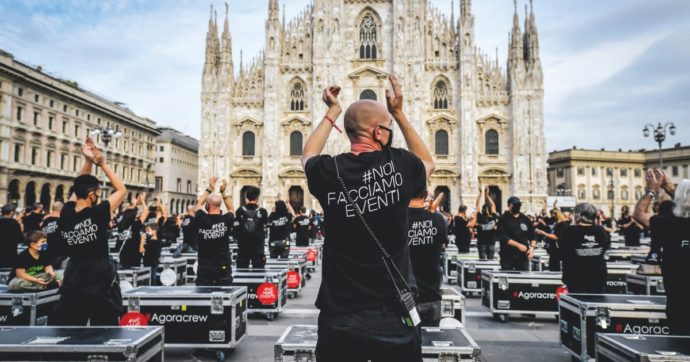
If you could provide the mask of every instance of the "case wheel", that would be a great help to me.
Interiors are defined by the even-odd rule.
[[[506,314],[493,314],[493,316],[494,320],[499,321],[503,323],[506,323],[508,320],[508,315]]]
[[[268,321],[272,321],[275,320],[276,316],[276,313],[268,313],[267,312],[266,317]]]
[[[221,350],[216,352],[216,357],[219,362],[224,362],[225,360],[225,352]]]
[[[307,274],[306,277],[307,280],[311,280],[312,277],[311,274]]]

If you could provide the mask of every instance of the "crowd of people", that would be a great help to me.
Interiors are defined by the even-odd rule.
[[[667,312],[673,334],[690,334],[690,313],[684,306],[690,299],[682,283],[690,268],[690,181],[685,180],[676,188],[660,169],[647,171],[647,190],[632,214],[626,206],[616,224],[591,204],[583,203],[566,213],[555,204],[536,215],[525,215],[519,197],[509,197],[501,215],[488,187],[480,185],[474,211],[461,204],[454,216],[441,207],[445,195],[430,195],[426,184],[435,167],[429,150],[403,113],[403,93],[394,75],[389,76],[393,91],[386,91],[386,105],[370,100],[359,100],[350,105],[344,115],[344,127],[352,149],[336,156],[321,154],[341,112],[338,86],[327,87],[322,95],[329,110],[305,142],[302,161],[311,194],[319,200],[323,214],[293,206],[278,195],[271,212],[260,206],[261,189],[249,186],[238,209],[226,193],[227,181],[213,176],[195,204],[180,215],[171,215],[159,197],[149,201],[145,192],[125,202],[126,188],[89,137],[82,148],[84,164],[66,203],[54,202],[46,215],[40,203],[18,213],[13,205],[4,205],[0,222],[0,267],[14,268],[9,289],[25,292],[60,287],[60,296],[51,325],[116,325],[123,309],[117,268],[150,267],[155,286],[162,251],[176,244],[171,253],[198,252],[197,286],[232,285],[231,239],[238,244],[236,268],[264,268],[267,258],[288,258],[294,232],[295,246],[302,247],[325,235],[321,285],[315,305],[319,308],[317,359],[330,361],[373,360],[421,361],[421,338],[419,326],[437,326],[440,319],[441,255],[453,239],[459,253],[469,253],[474,238],[480,259],[494,260],[497,247],[502,270],[526,271],[539,244],[550,254],[549,271],[562,271],[563,282],[572,293],[603,293],[606,283],[607,270],[604,255],[611,245],[611,233],[615,231],[624,236],[626,246],[639,246],[642,233],[651,233],[650,263],[661,263],[668,299]],[[99,180],[91,174],[94,166],[102,170],[114,190],[103,200]],[[392,147],[394,121],[403,136],[408,150]],[[117,263],[110,255],[109,238],[114,234]],[[27,245],[18,255],[19,243]]]

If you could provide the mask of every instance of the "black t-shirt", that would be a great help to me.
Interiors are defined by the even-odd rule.
[[[477,234],[477,243],[481,245],[494,245],[497,240],[496,234],[497,234],[498,215],[494,213],[487,217],[482,213],[477,214],[477,222],[476,226]]]
[[[143,259],[144,266],[154,268],[158,267],[159,263],[159,259],[161,254],[161,242],[157,239],[147,237],[144,245],[145,251]]]
[[[631,246],[640,246],[640,238],[642,230],[635,222],[633,224],[627,227],[621,229],[623,236],[624,236],[626,245]],[[633,220],[628,216],[624,216],[619,219],[618,224],[623,225],[630,223]]]
[[[652,238],[660,241],[662,249],[662,272],[667,295],[670,299],[679,296],[688,296],[687,279],[690,274],[690,219],[673,216],[664,216],[658,215],[651,218],[650,223],[650,229]]]
[[[571,225],[571,221],[563,221],[558,223],[554,226],[553,233],[558,239],[556,240],[552,240],[546,237],[545,240],[547,243],[549,252],[556,251],[559,247],[559,242],[563,236],[565,229]]]
[[[419,292],[419,301],[423,303],[437,301],[441,300],[441,292],[442,270],[440,261],[443,245],[448,244],[447,231],[447,227],[445,219],[441,214],[431,212],[422,208],[409,208],[409,226],[407,238],[414,275],[416,279]]]
[[[292,224],[293,228],[296,232],[296,241],[300,246],[304,246],[305,242],[308,246],[309,238],[309,229],[311,222],[307,216],[301,215],[296,217]]]
[[[404,149],[394,149],[356,154],[348,153],[337,156],[339,172],[344,181],[355,204],[349,204],[337,178],[334,158],[328,155],[317,156],[310,159],[305,168],[309,190],[319,201],[324,210],[324,226],[327,232],[324,239],[322,281],[316,303],[318,309],[340,313],[378,308],[389,304],[397,294],[381,259],[381,252],[371,238],[355,211],[357,207],[412,289],[416,293],[416,285],[412,272],[407,243],[408,205],[413,193],[426,187],[424,166],[419,158]]]
[[[168,242],[175,242],[179,236],[180,232],[180,228],[177,224],[176,218],[172,217],[168,217],[164,222],[163,226],[162,231],[163,238],[162,239]]]
[[[142,258],[140,251],[141,234],[142,226],[141,221],[137,218],[130,226],[130,227],[120,232],[119,236],[123,236],[123,243],[119,252],[120,264],[126,267],[137,267],[141,266]]]
[[[42,230],[47,236],[47,245],[48,243],[47,255],[51,257],[60,257],[65,255],[65,244],[63,240],[59,231],[59,218],[54,216],[49,216],[44,219],[42,223]]]
[[[269,241],[285,240],[289,239],[290,223],[292,220],[292,215],[290,214],[280,215],[273,211],[268,217],[269,237]]]
[[[194,217],[190,215],[185,215],[183,218],[182,225],[183,243],[191,246],[196,247],[197,243],[197,234],[198,234],[196,222]]]
[[[468,223],[467,219],[456,215],[453,219],[453,224],[452,229],[455,236],[455,243],[458,248],[459,252],[469,252],[469,248],[471,240],[471,236],[470,231],[467,225]]]
[[[563,272],[562,279],[569,289],[575,291],[598,291],[605,287],[607,276],[606,262],[604,256],[610,245],[610,237],[603,227],[596,225],[590,226],[570,225],[563,230],[559,243],[560,251],[563,263]]]
[[[43,218],[45,214],[31,212],[33,213],[27,215],[22,218],[22,223],[24,227],[24,232],[27,234],[31,232],[36,230],[40,230],[40,225]]]
[[[500,254],[501,258],[511,259],[523,255],[517,248],[507,245],[508,240],[512,240],[529,247],[531,241],[536,239],[532,223],[528,217],[521,213],[516,218],[513,214],[506,212],[499,218],[498,229],[498,239],[500,243]]]
[[[45,253],[41,252],[38,259],[34,259],[34,258],[30,253],[28,248],[19,253],[17,257],[15,269],[25,269],[26,273],[32,276],[35,276],[40,273],[44,272],[45,267],[51,265]],[[14,272],[13,275],[17,275]]]
[[[60,219],[60,233],[65,241],[67,256],[74,260],[93,260],[105,258],[109,256],[108,236],[108,225],[110,221],[110,202],[106,200],[93,207],[85,208],[78,212],[75,211],[76,202],[67,202],[62,209]]]
[[[15,264],[17,255],[18,244],[23,242],[24,240],[19,223],[15,220],[11,218],[0,217],[0,236],[0,267],[7,268],[13,268]]]
[[[310,219],[311,227],[309,233],[309,237],[314,239],[317,238],[319,229],[320,229],[320,220],[315,217],[314,217]]]
[[[231,256],[229,246],[229,238],[235,218],[234,214],[230,212],[223,214],[208,214],[202,210],[198,210],[195,215],[195,220],[197,224],[198,236],[197,235],[198,249],[198,259],[199,265],[222,266],[229,266],[231,261]]]
[[[268,214],[266,210],[255,204],[246,204],[237,210],[237,219],[238,223],[236,235],[238,239],[238,247],[244,250],[254,250],[263,252],[264,250],[265,241],[264,228],[268,221]],[[254,230],[251,232],[247,230]]]
[[[123,211],[116,216],[115,220],[117,227],[118,232],[128,228],[133,224],[136,218],[137,210],[136,208],[128,208]]]

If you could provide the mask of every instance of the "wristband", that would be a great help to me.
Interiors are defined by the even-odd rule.
[[[647,190],[645,194],[645,196],[650,196],[651,198],[655,198],[657,194],[658,193],[650,190]]]
[[[213,189],[209,188],[208,189],[207,187],[206,192],[210,194],[213,192]]]
[[[336,130],[340,133],[342,133],[342,131],[337,125],[334,120],[327,115],[325,115],[324,118],[325,120],[329,121]]]

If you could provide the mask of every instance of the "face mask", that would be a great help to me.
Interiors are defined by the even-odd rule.
[[[515,214],[519,213],[521,210],[521,204],[516,204],[518,205],[512,205],[511,208],[512,213]]]
[[[391,146],[392,145],[393,135],[393,130],[390,128],[380,125],[376,127],[378,127],[383,129],[389,132],[389,139],[386,145],[383,144],[379,141],[377,139],[377,141],[381,146],[382,148],[386,148]],[[373,134],[374,139],[376,139],[376,129],[374,129]]]
[[[38,251],[46,251],[48,248],[48,244],[46,243],[42,244],[38,249]]]

